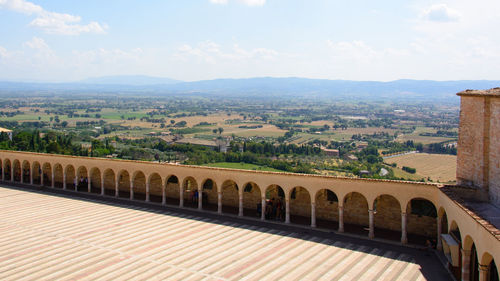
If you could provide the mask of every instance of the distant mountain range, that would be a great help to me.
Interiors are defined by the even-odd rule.
[[[293,96],[355,98],[382,99],[399,99],[424,100],[456,98],[456,93],[468,89],[485,89],[500,87],[500,80],[468,80],[446,81],[418,80],[398,80],[387,82],[315,79],[299,78],[273,78],[269,77],[240,79],[221,79],[187,82],[164,78],[144,76],[109,76],[105,77],[91,78],[71,83],[33,83],[11,82],[0,82],[0,92],[25,91],[54,92],[58,91],[73,92],[85,91],[130,93],[153,93],[162,95],[175,94],[200,94],[207,95],[280,97]]]

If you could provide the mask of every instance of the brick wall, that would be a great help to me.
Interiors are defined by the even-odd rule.
[[[489,167],[489,194],[491,202],[496,205],[500,207],[500,97],[495,99],[491,99],[491,108],[490,112],[491,114],[490,121],[491,119],[490,128],[490,141],[489,158],[490,162]]]
[[[356,224],[364,226],[368,226],[369,224],[368,205],[366,200],[360,193],[352,192],[346,196],[344,204],[344,222],[350,224]]]

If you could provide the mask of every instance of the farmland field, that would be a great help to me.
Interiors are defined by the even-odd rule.
[[[446,182],[454,181],[456,177],[456,156],[452,155],[433,154],[421,153],[417,153],[413,154],[409,154],[386,159],[386,163],[396,163],[399,168],[405,166],[413,168],[416,168],[416,175],[427,178],[430,177],[433,181]]]

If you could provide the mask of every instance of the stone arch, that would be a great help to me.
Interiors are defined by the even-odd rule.
[[[33,184],[41,185],[41,175],[42,173],[40,164],[38,161],[34,161],[32,165],[32,170]]]
[[[61,164],[58,163],[54,165],[54,187],[59,188],[63,188],[64,176],[64,172],[63,168]]]
[[[335,192],[329,189],[325,188],[318,191],[315,195],[316,210],[317,226],[321,228],[338,229],[338,197]]]
[[[203,181],[202,186],[202,192],[203,204],[202,206],[204,210],[217,211],[218,207],[218,187],[216,183],[213,179],[208,178]]]
[[[195,195],[198,191],[198,186],[196,181],[193,177],[189,176],[183,180],[183,186],[182,184],[183,189],[184,201],[184,206],[186,207],[197,208],[198,206],[197,201],[195,197]]]
[[[4,176],[4,180],[6,181],[10,181],[11,179],[11,169],[12,165],[10,159],[5,159],[3,164]]]
[[[31,166],[29,161],[25,160],[22,163],[21,168],[22,178],[24,183],[30,183],[31,173]]]
[[[122,170],[118,173],[117,182],[118,180],[118,185],[119,197],[124,198],[130,198],[130,175],[128,171],[126,170]]]
[[[480,260],[480,265],[485,266],[486,272],[486,280],[491,281],[498,281],[499,279],[498,267],[493,257],[489,252],[484,252]]]
[[[367,226],[369,225],[368,202],[366,198],[360,193],[356,192],[350,192],[344,196],[343,200],[344,212],[344,227],[346,232],[350,232],[361,233],[365,234],[367,230]]]
[[[168,175],[165,181],[165,186],[166,204],[177,205],[179,205],[179,198],[180,194],[179,193],[180,189],[179,180],[177,176],[173,175]]]
[[[141,171],[136,171],[133,176],[133,191],[134,197],[132,198],[143,201],[146,199],[146,178],[145,174]]]
[[[447,234],[449,229],[448,224],[447,214],[444,208],[442,207],[440,207],[438,211],[438,220],[441,224],[441,233],[438,234]]]
[[[13,162],[13,177],[14,181],[19,182],[21,181],[22,173],[21,164],[19,160],[17,159],[16,158]]]
[[[238,214],[239,208],[239,188],[236,182],[232,180],[225,180],[221,186],[222,200],[222,213]]]
[[[290,221],[293,223],[308,225],[312,224],[311,223],[311,197],[308,190],[302,186],[298,186],[291,189],[289,194],[290,210]],[[278,200],[278,208],[282,208],[278,212],[278,217],[284,217],[285,201],[279,202]]]
[[[285,193],[284,189],[280,186],[275,184],[272,184],[267,187],[265,191],[266,206],[265,207],[265,219],[281,219],[284,217],[283,210],[282,206],[285,206]]]
[[[401,230],[402,226],[401,217],[401,205],[399,201],[394,196],[386,194],[382,194],[377,196],[373,202],[374,219],[374,223],[375,231],[381,236],[387,239],[396,240],[401,240]]]
[[[66,188],[69,189],[75,189],[76,185],[76,173],[74,168],[73,165],[68,165],[65,167],[66,181]]]
[[[405,210],[407,217],[407,226],[408,238],[411,243],[424,244],[429,237],[435,246],[437,243],[436,239],[437,235],[437,223],[438,213],[435,204],[430,200],[422,198],[412,198],[407,204]]]
[[[472,243],[470,250],[469,270],[470,279],[468,280],[475,281],[479,281],[479,262],[477,250],[475,244],[470,237],[471,236],[466,236],[466,240],[470,239]]]
[[[77,170],[77,187],[76,189],[77,191],[88,192],[88,179],[89,179],[88,175],[88,171],[86,167],[84,166],[79,166]]]
[[[103,175],[104,183],[104,194],[110,196],[114,196],[115,194],[116,182],[116,178],[115,173],[113,169],[111,169],[109,168],[105,170]]]
[[[458,243],[459,243],[461,248],[462,244],[461,246],[462,241],[462,237],[459,226],[455,220],[453,220],[450,225],[449,228],[449,234],[453,236]]]
[[[90,169],[90,177],[91,189],[91,193],[101,194],[101,172],[99,168],[95,167],[94,167]]]
[[[157,173],[154,173],[149,176],[149,180],[150,200],[152,202],[160,203],[162,202],[163,190],[163,184],[161,176]]]
[[[42,168],[42,172],[43,182],[44,186],[51,186],[52,184],[52,168],[50,164],[50,163],[47,162],[43,164]]]
[[[262,201],[261,199],[262,195],[261,190],[259,186],[253,182],[249,182],[243,185],[243,216],[259,217],[260,215],[258,209]]]

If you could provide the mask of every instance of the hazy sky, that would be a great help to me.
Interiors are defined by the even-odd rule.
[[[364,80],[424,79],[443,80],[472,79],[500,79],[500,0],[458,0],[454,1],[412,0],[361,1],[353,0],[161,0],[140,1],[122,0],[50,1],[0,0],[0,80],[72,81],[97,76],[135,74],[168,77],[187,81],[204,79],[266,76]]]

